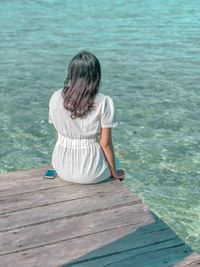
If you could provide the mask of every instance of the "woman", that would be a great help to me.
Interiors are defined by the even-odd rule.
[[[67,78],[64,84],[64,88],[54,92],[49,101],[49,123],[53,123],[58,134],[58,138],[53,151],[52,158],[52,165],[59,177],[67,181],[84,184],[97,183],[111,177],[122,180],[124,179],[125,173],[123,169],[117,170],[115,163],[115,157],[113,148],[111,128],[117,126],[117,122],[115,121],[114,106],[112,98],[99,92],[99,88],[101,77],[101,68],[98,59],[92,54],[88,52],[80,52],[72,59],[68,67],[68,73]]]

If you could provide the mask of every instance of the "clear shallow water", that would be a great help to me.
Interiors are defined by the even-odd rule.
[[[0,156],[0,172],[11,171],[50,164],[52,151],[55,143],[55,130],[48,123],[48,102],[51,95],[56,89],[62,87],[65,78],[67,65],[72,56],[83,49],[93,52],[99,59],[102,65],[103,77],[101,91],[112,96],[116,106],[118,119],[122,123],[118,130],[114,130],[115,151],[127,173],[126,184],[149,205],[151,209],[169,225],[181,238],[195,250],[200,252],[200,131],[199,119],[200,115],[200,73],[199,69],[200,57],[200,5],[195,1],[178,0],[168,1],[121,1],[117,0],[83,1],[39,0],[35,1],[9,0],[0,2],[0,34],[1,38],[0,47],[1,56],[0,67],[0,141],[1,145]]]

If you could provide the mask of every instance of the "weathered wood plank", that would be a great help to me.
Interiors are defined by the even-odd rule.
[[[42,179],[43,173],[51,166],[46,166],[36,170],[32,169],[4,174],[0,174],[1,189],[0,194],[0,241],[0,265],[10,267],[15,263],[15,267],[74,266],[110,266],[167,267],[171,266],[182,267],[196,267],[200,265],[200,255],[195,253],[163,222],[151,213],[148,207],[135,195],[131,193],[127,187],[117,180],[111,179],[105,183],[93,185],[82,185],[66,182],[58,178],[51,180]]]
[[[83,255],[88,252],[98,247],[104,246],[106,242],[111,242],[120,237],[127,234],[132,231],[133,225],[130,226],[118,227],[114,229],[110,229],[107,231],[101,231],[97,233],[72,239],[51,244],[35,248],[33,248],[2,256],[0,256],[0,262],[2,266],[13,267],[13,262],[15,262],[15,266],[24,267],[55,267],[70,261],[71,260]]]
[[[200,255],[198,253],[194,252],[193,253],[184,259],[185,260],[181,262],[174,266],[175,267],[200,267]]]
[[[133,196],[125,186],[122,190],[121,184],[119,181],[114,181],[110,180],[106,185],[103,183],[98,184],[98,186],[92,185],[82,185],[69,183],[71,185],[54,188],[50,188],[45,190],[40,190],[27,193],[20,194],[16,194],[11,196],[0,196],[0,214],[3,214],[26,209],[47,205],[54,203],[89,197],[95,195],[100,196],[104,194],[104,193],[108,193],[113,192],[113,196],[114,195],[118,194],[123,190],[125,194]],[[138,203],[139,198],[135,196],[134,198]]]
[[[54,181],[48,180],[41,177],[40,176],[40,180],[24,181],[25,182],[21,181],[20,180],[18,184],[9,184],[7,187],[5,186],[0,189],[0,196],[10,196],[14,195],[21,194],[43,190],[45,190],[49,188],[55,188],[65,186],[69,186],[69,184],[65,184],[67,183],[63,181],[59,181],[62,179],[54,179]]]
[[[184,250],[184,244],[181,244],[178,239],[171,241],[165,242],[160,243],[162,244],[151,244],[152,249],[147,251],[141,250],[138,255],[134,255],[135,250],[134,252],[132,251],[121,253],[118,256],[112,257],[111,256],[102,258],[99,260],[90,261],[89,265],[98,267],[110,265],[108,266],[113,267],[129,266],[140,267],[150,267],[148,266],[165,267],[174,266],[174,264],[183,259],[185,255]],[[84,267],[89,266],[87,261],[85,263],[80,261],[80,264],[66,265],[64,266],[69,266]]]
[[[82,235],[86,235],[100,231],[126,225],[130,225],[130,223],[137,225],[143,222],[147,223],[152,220],[150,215],[148,211],[142,213],[134,210],[132,204],[131,206],[119,207],[108,210],[97,212],[90,213],[80,217],[80,216],[69,218],[62,218],[58,220],[54,220],[47,222],[21,228],[0,233],[0,240],[2,240],[0,250],[0,255],[33,247],[35,247],[52,243],[57,242],[64,239],[71,239]]]
[[[62,186],[69,186],[73,183],[67,183],[58,177],[52,180],[43,178],[43,175],[48,168],[48,167],[49,166],[38,169],[34,170],[34,169],[20,171],[12,172],[4,173],[0,175],[0,181],[1,185],[0,192],[0,196],[6,196],[29,192],[51,188]]]
[[[18,263],[20,267],[27,266],[49,266],[59,266],[69,262],[74,259],[76,259],[77,264],[71,266],[106,266],[105,264],[121,262],[121,260],[134,255],[130,262],[136,266],[143,266],[145,255],[149,256],[149,261],[147,263],[157,259],[158,265],[145,265],[148,266],[157,266],[168,267],[174,265],[169,265],[169,259],[173,257],[175,262],[180,259],[183,259],[185,254],[190,253],[190,249],[182,243],[183,242],[176,238],[175,234],[161,221],[151,224],[145,225],[134,230],[133,225],[126,228],[121,227],[111,230],[84,236],[77,238],[35,248],[21,251],[0,257],[0,261],[6,266],[11,266],[11,254],[13,260]],[[174,237],[177,245],[177,251],[174,250]],[[166,241],[166,236],[172,240]],[[91,252],[91,254],[84,256],[87,252]],[[178,253],[178,259],[175,258],[176,253]],[[134,266],[132,265],[120,265],[123,266]],[[36,259],[40,259],[38,264]],[[141,265],[135,265],[136,262]],[[104,244],[109,243],[108,246]]]
[[[83,214],[103,209],[111,209],[116,206],[123,205],[133,205],[133,210],[135,210],[143,212],[145,207],[141,200],[135,200],[131,194],[127,194],[123,191],[117,189],[114,194],[112,190],[112,192],[104,192],[102,193],[84,197],[82,199],[78,198],[73,200],[68,200],[50,204],[40,206],[42,204],[36,201],[36,205],[40,205],[32,208],[18,210],[14,212],[10,212],[5,214],[0,215],[0,232],[8,230],[35,224],[42,223],[52,220],[57,220],[60,218],[66,217],[68,218],[77,215],[82,216]],[[47,202],[51,199],[46,198]]]
[[[82,259],[78,259],[73,262],[66,264],[65,266],[85,267],[92,266],[98,267],[107,266],[117,267],[126,266],[143,267],[156,266],[165,267],[174,266],[174,264],[183,259],[185,254],[189,252],[184,253],[184,248],[185,246],[181,240],[177,238],[170,240],[161,240],[161,242],[155,243],[151,243],[146,246],[146,245],[139,247],[133,247],[126,250],[111,252],[107,246],[107,252],[102,256],[93,256],[89,254],[87,259],[84,255]]]
[[[101,231],[95,234],[85,235],[65,241],[57,242],[51,245],[47,245],[32,249],[27,249],[17,253],[13,253],[11,257],[22,257],[24,252],[28,258],[34,258],[34,255],[40,255],[40,260],[47,256],[48,249],[51,249],[48,257],[52,257],[52,261],[56,256],[56,261],[63,257],[64,261],[61,263],[65,263],[67,257],[70,260],[77,257],[81,255],[80,252],[85,253],[93,250],[103,244],[104,245],[110,241],[116,240],[118,238],[124,235],[132,233],[134,230],[138,229],[138,227],[147,224],[144,220],[140,225],[134,225],[123,227],[118,227],[114,229],[106,230]],[[138,241],[134,246],[141,245],[145,241],[150,242],[150,238],[152,235],[156,236],[161,231],[163,234],[165,230],[170,231],[162,221],[158,221],[153,228],[151,223],[150,227],[140,228],[140,232],[136,234]],[[145,235],[146,239],[141,240],[141,234]],[[131,242],[125,244],[127,249],[127,244],[131,245]],[[117,247],[118,251],[120,249],[119,244]],[[120,246],[124,249],[122,245]],[[115,248],[116,251],[116,247],[112,247]],[[6,257],[7,259],[10,257]],[[65,252],[65,254],[62,253]],[[48,264],[49,267],[49,261]]]
[[[115,241],[99,248],[81,257],[77,258],[69,264],[66,264],[66,266],[77,266],[75,267],[84,266],[93,266],[97,267],[104,266],[135,266],[143,266],[147,267],[152,266],[165,267],[174,266],[174,264],[181,261],[188,255],[192,253],[192,250],[181,240],[178,237],[165,223],[160,220],[156,221],[152,224],[145,225],[139,228],[135,232],[131,232],[127,235],[122,238]]]
[[[18,170],[10,172],[0,173],[0,178],[1,184],[10,184],[10,181],[14,182],[12,183],[17,183],[21,180],[23,181],[28,180],[37,179],[39,180],[40,178],[48,168],[52,168],[53,167],[49,165],[38,168],[34,169],[35,168],[20,170]]]

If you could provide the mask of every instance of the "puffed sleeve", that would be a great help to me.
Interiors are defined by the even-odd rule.
[[[113,101],[110,96],[105,96],[104,102],[103,102],[101,111],[101,115],[100,122],[101,128],[108,128],[117,127],[118,125],[116,118],[115,110]]]

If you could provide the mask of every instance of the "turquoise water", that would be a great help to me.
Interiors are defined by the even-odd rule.
[[[89,50],[98,57],[102,65],[103,77],[101,91],[112,96],[117,110],[117,117],[121,124],[119,129],[113,131],[115,148],[116,153],[127,172],[126,184],[149,205],[152,210],[161,218],[188,244],[195,250],[200,252],[200,167],[200,108],[200,73],[199,69],[200,59],[200,5],[197,1],[175,0],[171,1],[157,0],[125,1],[115,0],[83,1],[39,0],[35,1],[15,0],[2,0],[0,4],[1,13],[0,20],[0,50],[1,54],[0,69],[0,140],[1,144],[0,157],[0,173],[50,164],[52,151],[55,143],[55,130],[48,122],[48,102],[51,95],[56,89],[61,88],[65,79],[67,65],[72,56],[82,49]]]

